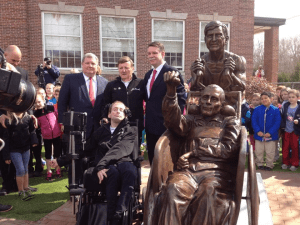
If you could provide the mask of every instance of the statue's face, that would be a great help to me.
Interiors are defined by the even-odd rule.
[[[206,45],[210,52],[211,51],[218,51],[223,50],[225,45],[227,41],[223,33],[222,27],[220,26],[213,29],[214,30],[209,30],[206,35],[205,38]]]
[[[222,105],[221,98],[221,92],[214,88],[206,88],[204,91],[200,101],[201,102],[200,107],[201,113],[205,116],[213,116],[219,113],[221,109]]]

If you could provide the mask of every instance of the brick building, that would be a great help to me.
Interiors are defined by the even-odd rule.
[[[115,64],[118,58],[123,55],[127,55],[134,59],[136,72],[141,79],[150,68],[147,58],[147,44],[155,40],[162,41],[166,47],[166,61],[181,70],[186,79],[190,77],[190,65],[198,57],[206,52],[203,30],[206,23],[212,20],[220,20],[228,25],[230,37],[227,49],[246,58],[247,62],[247,76],[251,76],[253,64],[254,7],[254,0],[220,0],[216,1],[206,0],[188,0],[184,1],[174,0],[131,0],[123,1],[109,0],[99,1],[65,0],[61,1],[55,0],[12,0],[8,1],[2,1],[0,17],[1,23],[0,30],[1,47],[5,48],[12,43],[19,46],[23,54],[20,66],[29,71],[31,81],[36,85],[36,78],[34,72],[38,64],[42,64],[43,57],[48,56],[52,58],[54,64],[60,68],[62,74],[68,74],[71,68],[81,68],[80,60],[84,53],[93,52],[100,58],[100,65],[103,71],[102,75],[111,80],[118,74]]]

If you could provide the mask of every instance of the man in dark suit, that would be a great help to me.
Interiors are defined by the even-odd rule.
[[[27,81],[29,77],[28,76],[28,71],[27,71],[22,68],[18,66],[20,64],[22,56],[22,54],[18,46],[14,45],[9,45],[6,49],[4,54],[7,62],[13,65],[19,71],[22,76],[22,79]]]
[[[73,74],[69,74],[65,76],[60,92],[58,104],[58,112],[59,122],[62,123],[63,121],[63,113],[69,109],[73,108],[75,112],[87,112],[86,136],[87,140],[93,132],[93,123],[94,111],[101,112],[99,108],[102,104],[103,93],[108,82],[103,76],[96,75],[98,63],[98,57],[92,53],[86,53],[82,60],[82,73]],[[76,160],[76,183],[81,182],[82,173],[80,164],[78,160]],[[84,156],[80,145],[76,146],[76,150],[82,158]],[[71,174],[69,171],[69,177]],[[68,163],[66,160],[66,164]]]
[[[144,86],[146,94],[146,111],[145,126],[147,142],[147,147],[150,164],[151,164],[154,156],[154,151],[155,145],[160,136],[165,132],[166,128],[164,125],[164,119],[162,113],[162,102],[163,98],[166,94],[166,85],[164,81],[163,74],[169,71],[177,71],[180,82],[176,89],[179,105],[182,111],[184,107],[186,98],[185,99],[185,94],[184,83],[180,73],[177,69],[173,67],[168,65],[164,60],[165,53],[164,44],[157,42],[153,42],[148,45],[148,59],[153,68],[146,73],[144,79]]]
[[[83,72],[75,74],[69,74],[65,76],[61,89],[59,97],[58,106],[58,110],[59,122],[62,123],[63,121],[63,113],[67,111],[68,108],[74,108],[75,112],[87,112],[87,130],[86,137],[89,138],[92,132],[93,128],[93,112],[101,103],[100,99],[102,98],[102,95],[108,82],[104,77],[96,75],[98,60],[97,56],[91,53],[87,53],[83,58],[82,63],[82,68]],[[93,92],[91,97],[90,89],[92,83]]]

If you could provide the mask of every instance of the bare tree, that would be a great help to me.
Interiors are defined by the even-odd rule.
[[[254,44],[253,57],[253,69],[256,70],[258,69],[259,65],[264,65],[264,44],[262,40],[258,40],[257,43]]]

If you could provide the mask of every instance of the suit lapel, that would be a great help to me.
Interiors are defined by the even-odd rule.
[[[84,78],[83,73],[79,73],[81,74],[78,74],[78,80],[79,86],[80,86],[83,93],[87,100],[88,98],[89,102],[90,100],[88,92],[86,85],[86,83]]]
[[[96,74],[97,86],[97,95],[95,96],[97,96],[103,93],[105,88],[105,87],[102,81],[101,82],[101,77],[97,75]]]

